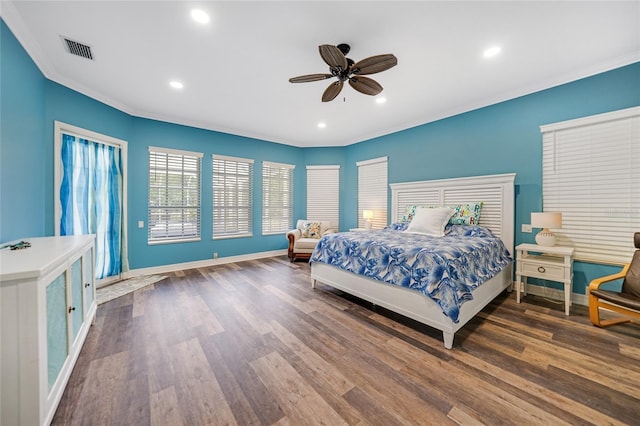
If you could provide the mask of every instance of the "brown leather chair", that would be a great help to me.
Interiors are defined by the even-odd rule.
[[[630,263],[625,265],[620,273],[615,274],[592,280],[589,286],[589,313],[591,322],[596,326],[603,327],[632,321],[633,319],[640,320],[640,249],[640,232],[634,233],[634,244],[637,250],[635,252]],[[620,292],[606,290],[600,289],[601,284],[619,279],[623,279],[622,287]],[[605,320],[601,320],[599,314],[599,308],[605,308],[625,315],[625,317],[621,317]]]

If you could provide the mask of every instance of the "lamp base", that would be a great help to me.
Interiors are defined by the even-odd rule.
[[[366,220],[365,223],[365,229],[370,229],[372,228],[372,224],[370,220]]]
[[[536,243],[541,246],[551,247],[555,245],[556,241],[556,238],[554,234],[549,230],[545,228],[541,231],[535,236]]]

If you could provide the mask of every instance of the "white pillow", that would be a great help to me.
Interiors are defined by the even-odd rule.
[[[433,236],[441,237],[445,235],[444,232],[446,226],[450,218],[455,212],[454,210],[446,207],[440,208],[433,208],[417,207],[415,213],[405,232],[420,233]]]

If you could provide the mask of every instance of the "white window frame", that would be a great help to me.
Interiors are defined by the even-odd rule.
[[[272,235],[285,233],[292,229],[293,215],[293,185],[295,165],[263,161],[262,166],[263,191],[262,210],[262,235]]]
[[[340,165],[307,165],[307,219],[317,221],[330,221],[332,228],[339,229],[339,197]]]
[[[253,191],[253,159],[249,159],[212,154],[212,235],[213,239],[252,237],[252,211],[253,205],[252,201]],[[219,166],[223,166],[225,170],[218,170]],[[246,200],[242,205],[240,200]],[[244,173],[242,169],[247,169]]]
[[[386,156],[358,162],[356,164],[358,171],[358,227],[365,228],[365,220],[363,217],[363,210],[373,210],[372,229],[382,229],[387,225],[388,209],[388,158]]]
[[[147,241],[149,245],[188,242],[197,241],[201,241],[201,210],[202,166],[201,161],[204,154],[201,153],[160,147],[149,146],[149,155],[148,159],[149,173],[149,178],[148,223]],[[181,157],[182,165],[182,170],[175,169],[170,171],[167,167],[166,173],[167,177],[171,172],[185,174],[184,167],[184,162],[187,161],[193,163],[197,166],[196,174],[197,178],[197,199],[185,204],[173,206],[168,205],[158,206],[151,206],[151,200],[152,184],[151,180],[152,166],[152,154],[166,155],[168,162],[170,157]],[[176,227],[173,229],[177,234],[173,236],[169,235],[161,237],[152,237],[156,221],[152,219],[152,214],[157,211],[182,210],[182,214],[184,215],[185,210],[192,210],[196,209],[196,215],[195,224],[196,230],[194,234],[189,233],[185,233],[185,222],[179,223],[181,230]],[[168,191],[169,183],[167,179],[164,186]],[[167,233],[171,223],[167,223]],[[184,182],[181,189],[185,190]]]
[[[543,211],[557,211],[562,213],[562,229],[554,230],[558,245],[575,247],[575,259],[597,263],[620,264],[629,262],[634,251],[633,234],[640,229],[640,106],[627,109],[541,126],[543,145]]]

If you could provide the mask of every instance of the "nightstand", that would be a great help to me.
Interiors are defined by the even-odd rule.
[[[353,231],[351,232],[358,231],[366,231],[371,229],[363,228],[350,228],[349,231]]]
[[[569,311],[571,303],[571,293],[573,270],[573,248],[557,246],[549,247],[532,244],[521,244],[516,247],[516,282],[517,302],[520,303],[520,291],[526,296],[527,277],[535,278],[559,282],[563,283],[564,287],[565,305],[565,314],[569,316]]]

